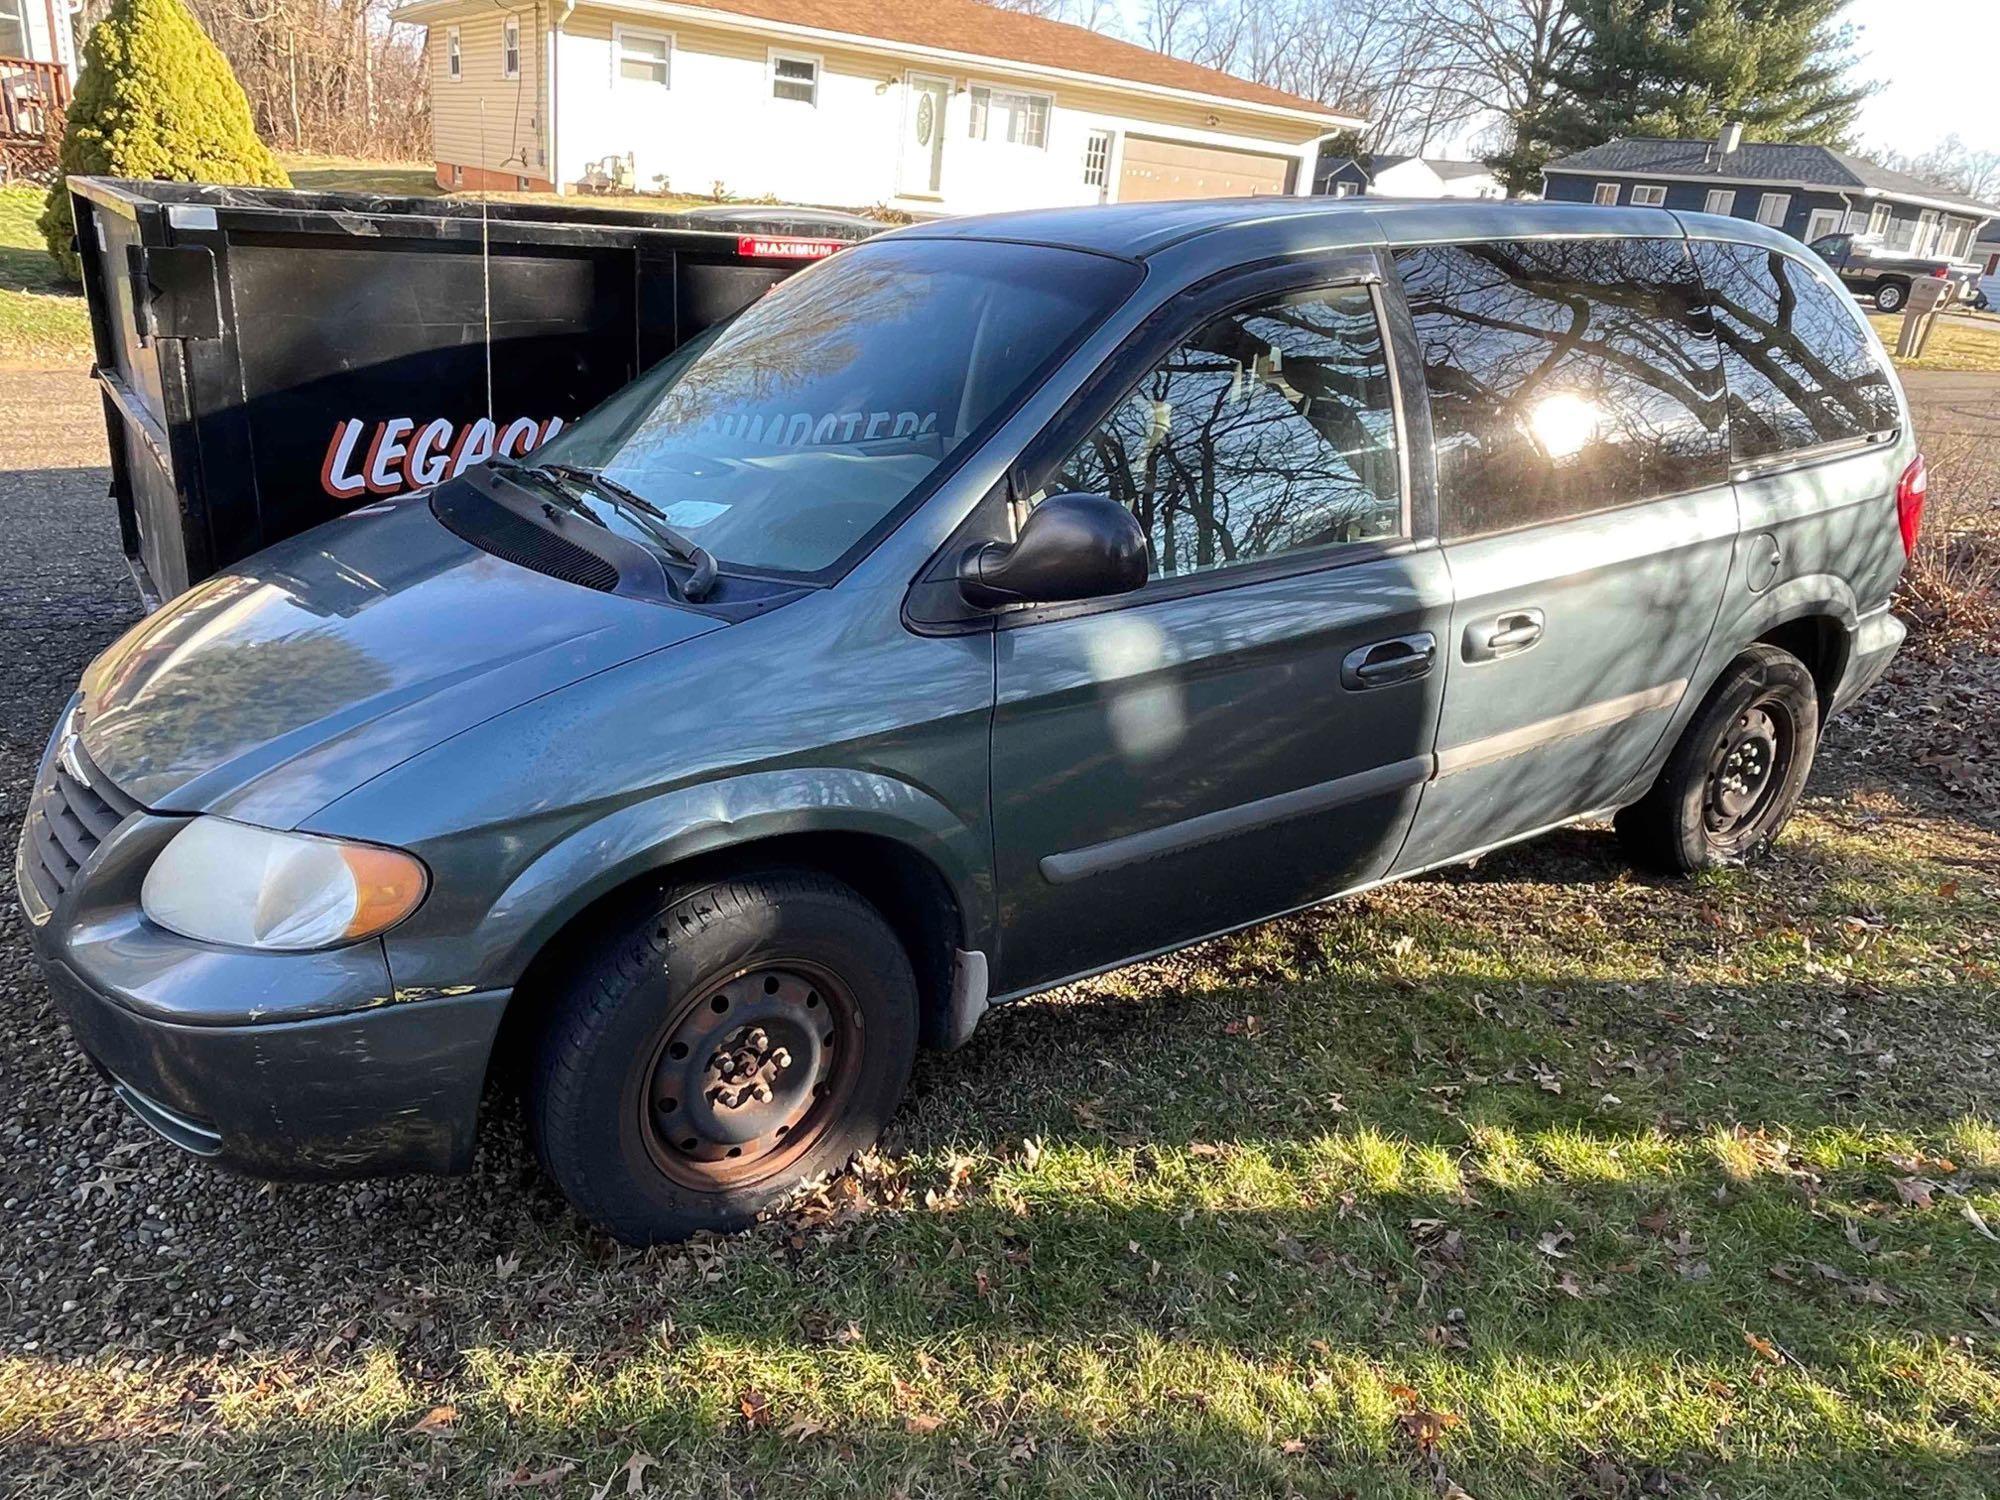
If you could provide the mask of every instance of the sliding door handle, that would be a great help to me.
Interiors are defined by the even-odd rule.
[[[1466,628],[1463,640],[1463,655],[1468,662],[1489,661],[1524,651],[1534,646],[1542,637],[1545,624],[1544,612],[1537,607],[1509,611],[1489,619],[1473,623]]]

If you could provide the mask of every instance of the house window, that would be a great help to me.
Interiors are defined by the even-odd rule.
[[[453,187],[461,187],[464,182],[464,167],[460,164],[453,164],[451,168],[451,181]]]
[[[1885,203],[1878,203],[1871,208],[1866,232],[1878,238],[1887,236],[1890,231],[1892,222],[1892,207]]]
[[[1046,147],[1051,100],[1049,96],[977,86],[970,89],[971,109],[970,135],[974,140],[1001,141],[1041,149]]]
[[[1770,227],[1782,227],[1788,213],[1791,199],[1789,194],[1766,193],[1761,196],[1756,221]]]
[[[1663,206],[1666,199],[1666,190],[1665,186],[1649,185],[1635,185],[1632,191],[1631,201],[1634,206]]]
[[[1940,257],[1947,260],[1956,260],[1964,253],[1970,224],[1966,221],[1946,218],[1936,251]]]
[[[672,38],[665,34],[619,27],[614,27],[614,50],[616,58],[615,82],[621,85],[629,83],[648,84],[664,88],[669,86]]]
[[[1108,185],[1108,171],[1112,140],[1111,132],[1102,130],[1092,130],[1087,138],[1084,156],[1083,179],[1086,185],[1102,189]]]
[[[771,92],[774,99],[816,106],[820,66],[818,58],[808,56],[772,53],[771,58]]]
[[[1707,192],[1704,205],[1704,212],[1719,215],[1732,215],[1736,193],[1732,190],[1713,189]]]
[[[1598,183],[1594,190],[1592,202],[1598,206],[1614,206],[1618,203],[1620,189],[1618,183]]]
[[[1809,245],[1823,237],[1839,230],[1842,225],[1842,214],[1839,210],[1815,209],[1810,214],[1804,239]]]
[[[462,77],[462,52],[460,31],[458,27],[454,26],[447,29],[446,54],[446,67],[447,75],[450,80],[457,81]]]
[[[521,57],[519,20],[517,16],[509,15],[503,20],[502,37],[502,77],[512,79],[520,77]]]
[[[1918,256],[1928,256],[1934,252],[1938,227],[1938,215],[1926,209],[1917,218],[1911,252]]]

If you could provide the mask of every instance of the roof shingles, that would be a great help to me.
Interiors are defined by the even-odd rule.
[[[940,49],[1195,93],[1248,104],[1311,112],[1335,122],[1359,119],[1358,114],[1119,40],[1082,27],[967,0],[683,0],[687,4],[726,15]]]
[[[1926,199],[1998,216],[2000,209],[1913,175],[1885,168],[1864,158],[1815,144],[1744,142],[1727,159],[1721,156],[1714,140],[1688,140],[1647,137],[1618,138],[1548,163],[1548,171],[1624,175],[1712,176],[1724,181],[1821,186],[1836,191],[1868,191],[1891,196]]]

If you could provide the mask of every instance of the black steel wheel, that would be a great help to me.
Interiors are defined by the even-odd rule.
[[[840,1167],[875,1140],[899,1103],[914,1061],[918,1029],[917,992],[909,958],[879,912],[849,887],[818,872],[780,869],[668,892],[573,973],[554,999],[529,1078],[528,1122],[541,1162],[581,1214],[628,1243],[643,1244],[741,1227],[802,1181]]]
[[[859,1010],[843,981],[823,968],[795,965],[752,968],[723,978],[691,997],[664,1031],[653,1057],[642,1112],[649,1146],[662,1172],[698,1190],[712,1190],[761,1180],[808,1152],[843,1111],[859,1074],[865,1039]]]
[[[1771,802],[1782,790],[1781,770],[1793,754],[1798,732],[1789,707],[1778,693],[1767,693],[1742,711],[1725,729],[1713,747],[1703,796],[1705,829],[1712,843],[1728,844],[1760,826]]]
[[[1742,863],[1761,856],[1782,829],[1802,792],[1816,747],[1819,719],[1817,692],[1810,672],[1795,657],[1775,647],[1757,644],[1736,659],[1722,675],[1680,737],[1654,785],[1641,800],[1618,812],[1614,825],[1635,863],[1670,872],[1688,872],[1720,864]]]

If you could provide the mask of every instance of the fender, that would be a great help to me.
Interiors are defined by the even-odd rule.
[[[908,781],[855,769],[802,766],[759,772],[678,789],[625,806],[576,829],[541,853],[501,894],[484,925],[494,938],[479,983],[513,984],[536,952],[568,922],[599,898],[635,878],[692,858],[787,834],[839,832],[876,835],[903,845],[931,861],[950,885],[975,948],[990,947],[994,905],[984,831],[967,824],[934,796]]]
[[[1840,623],[1849,641],[1849,660],[1860,616],[1853,590],[1848,581],[1834,574],[1803,574],[1778,583],[1760,595],[1740,589],[1732,571],[1732,590],[1689,685],[1644,769],[1619,794],[1620,805],[1642,795],[1656,778],[1681,735],[1726,668],[1744,648],[1772,630],[1799,619],[1828,615]]]

